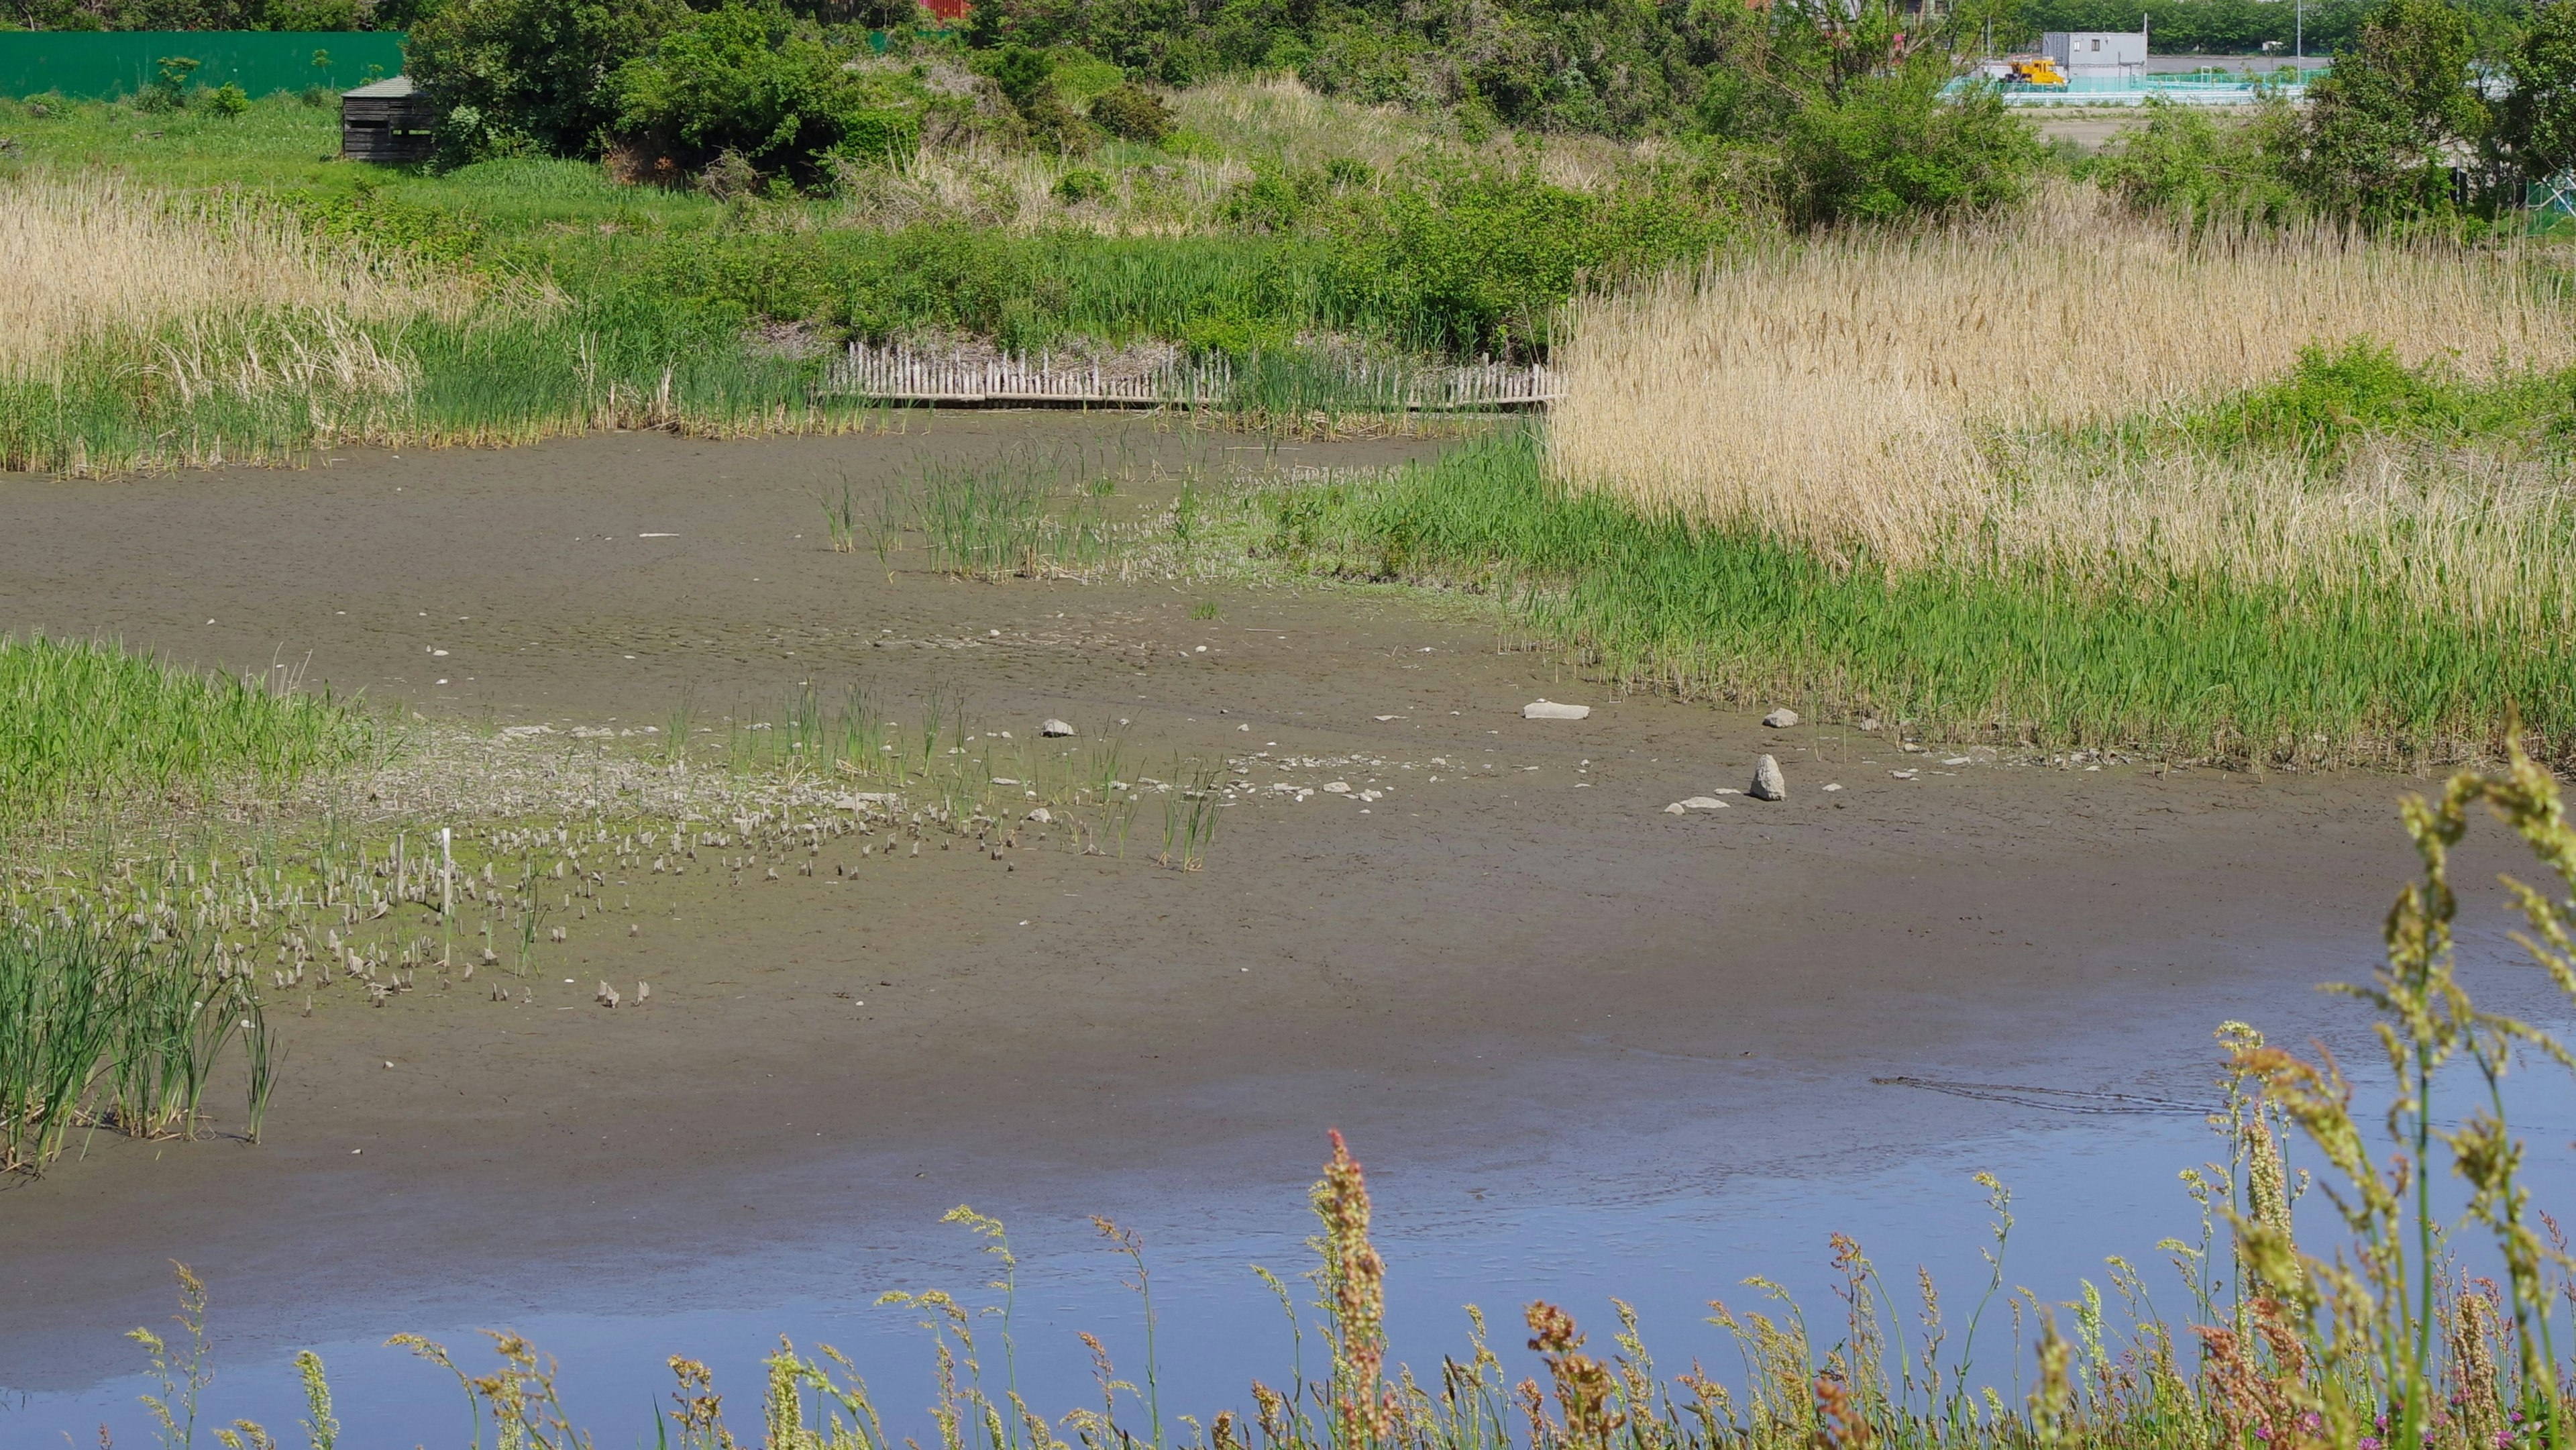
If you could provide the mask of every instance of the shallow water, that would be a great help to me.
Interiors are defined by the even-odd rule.
[[[2088,1280],[2109,1294],[2106,1254],[2142,1267],[2156,1306],[2177,1316],[2189,1302],[2158,1240],[2197,1238],[2200,1222],[2176,1175],[2221,1147],[2185,1103],[2212,1099],[2197,1035],[2178,1021],[2129,1035],[2131,1099],[1952,1093],[1836,1077],[1778,1077],[1715,1101],[1676,1073],[1643,1099],[1653,1075],[1616,1084],[1565,1080],[1562,1104],[1529,1122],[1516,1151],[1372,1165],[1377,1242],[1386,1256],[1394,1355],[1425,1372],[1468,1349],[1464,1304],[1483,1304],[1512,1374],[1535,1371],[1518,1311],[1534,1298],[1568,1306],[1603,1350],[1616,1329],[1613,1296],[1632,1305],[1666,1374],[1698,1361],[1729,1378],[1739,1362],[1706,1303],[1780,1313],[1742,1279],[1763,1273],[1794,1292],[1823,1345],[1838,1336],[1827,1233],[1856,1236],[1912,1319],[1914,1267],[1930,1268],[1941,1289],[1954,1355],[1987,1283],[1993,1218],[1972,1174],[1991,1170],[2011,1186],[2014,1228],[1975,1358],[2008,1394],[2021,1364],[2006,1299],[2019,1286],[2063,1302]],[[478,1326],[514,1327],[561,1360],[564,1403],[606,1445],[652,1442],[651,1406],[668,1393],[667,1355],[710,1362],[742,1428],[756,1423],[762,1358],[784,1334],[805,1349],[828,1342],[856,1360],[895,1432],[930,1439],[931,1347],[916,1310],[874,1302],[882,1291],[944,1288],[988,1313],[1002,1303],[978,1240],[927,1212],[899,1220],[855,1186],[887,1181],[883,1161],[813,1162],[740,1187],[746,1197],[794,1206],[792,1227],[689,1261],[605,1252],[582,1264],[510,1263],[510,1226],[493,1225],[498,1276],[479,1284],[418,1282],[388,1247],[381,1292],[325,1303],[262,1285],[213,1283],[216,1379],[199,1412],[208,1424],[247,1416],[281,1428],[303,1413],[288,1359],[296,1346],[324,1355],[351,1445],[463,1437],[467,1414],[452,1380],[382,1341],[396,1331],[428,1332],[479,1368]],[[1017,1180],[1000,1164],[975,1202],[1007,1220],[1019,1259],[1015,1368],[1004,1365],[996,1318],[978,1317],[987,1386],[1011,1383],[1052,1415],[1098,1399],[1080,1330],[1102,1338],[1123,1378],[1142,1383],[1147,1365],[1142,1301],[1085,1214],[1105,1209],[1144,1239],[1158,1326],[1154,1360],[1165,1418],[1250,1410],[1249,1379],[1290,1384],[1298,1356],[1280,1306],[1249,1268],[1266,1264],[1309,1300],[1301,1172],[1247,1181],[1226,1164],[1141,1160],[1125,1172]],[[90,1445],[103,1425],[124,1445],[149,1441],[138,1353],[109,1358],[90,1383],[16,1394],[0,1412],[0,1443]],[[2373,1104],[2379,1097],[2355,1009],[2300,996],[2274,1002],[2273,1019],[2334,1040]],[[2576,1088],[2537,1072],[2517,1081],[2513,1107],[2524,1133],[2544,1143],[2576,1129]],[[2576,1188],[2563,1158],[2541,1152],[2530,1182],[2544,1207]],[[1142,1435],[1148,1412],[1122,1392],[1121,1419]],[[2068,1082],[2104,1041],[2062,1063]],[[2309,1233],[2331,1232],[2312,1198]],[[2529,995],[2517,978],[2496,1000]]]

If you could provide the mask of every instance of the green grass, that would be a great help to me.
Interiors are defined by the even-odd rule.
[[[0,635],[0,828],[82,805],[209,795],[228,785],[247,784],[274,791],[307,774],[361,757],[374,742],[374,726],[356,707],[323,693],[172,668],[109,643]]]
[[[2166,425],[2203,447],[2289,449],[2319,459],[2333,457],[2349,442],[2375,434],[2428,439],[2445,443],[2509,443],[2561,453],[2576,431],[2576,373],[2511,372],[2495,380],[2470,380],[2433,366],[2407,367],[2390,351],[2361,338],[2338,350],[2310,346],[2286,378],[2185,414]]]
[[[1266,494],[1248,540],[1255,553],[1292,569],[1465,588],[1497,596],[1523,621],[1572,645],[1617,684],[1741,702],[1791,700],[1828,714],[1877,714],[1952,740],[1990,740],[2048,751],[2111,749],[2250,763],[2362,760],[2413,765],[2489,744],[2511,705],[2556,759],[2576,757],[2576,701],[2567,689],[2576,649],[2567,633],[2428,612],[2375,585],[2254,587],[2201,576],[2143,576],[2079,588],[2035,569],[1996,573],[1937,566],[1898,574],[1865,561],[1840,569],[1779,540],[1647,514],[1598,494],[1572,495],[1547,478],[1539,438],[1525,432],[1466,446],[1387,476]]]
[[[94,1122],[135,1137],[195,1136],[213,1072],[236,1036],[250,1041],[249,1135],[255,1138],[270,1095],[274,1042],[246,970],[234,970],[206,940],[68,917],[0,927],[0,1172],[39,1170],[61,1153],[73,1128]]]

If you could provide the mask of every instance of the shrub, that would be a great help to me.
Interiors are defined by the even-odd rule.
[[[760,173],[740,152],[729,149],[721,152],[701,169],[696,183],[701,191],[720,200],[733,200],[757,194],[761,183]]]
[[[249,110],[250,102],[248,95],[238,84],[228,82],[203,93],[203,106],[215,115],[225,117],[236,117]]]
[[[1077,168],[1066,171],[1056,184],[1053,194],[1068,204],[1078,204],[1107,197],[1113,191],[1109,178],[1099,171],[1086,168]]]
[[[2281,173],[2281,156],[2293,147],[2296,119],[2285,102],[2277,98],[2264,102],[2251,120],[2229,121],[2211,117],[2203,108],[2149,100],[2146,125],[2130,134],[2118,150],[2104,154],[2091,168],[2094,178],[2135,208],[2212,215],[2241,215],[2279,222],[2299,208],[2298,198]]]
[[[1320,174],[1311,172],[1290,174],[1264,166],[1251,179],[1238,183],[1228,193],[1219,211],[1227,222],[1254,231],[1287,232],[1295,228],[1320,189]]]
[[[865,81],[842,68],[841,57],[816,39],[798,32],[785,11],[732,4],[693,15],[660,37],[651,51],[624,64],[611,80],[620,131],[689,161],[727,154],[761,174],[789,174],[808,182],[821,175],[830,158],[867,159],[904,148],[917,133],[912,119],[877,105]]]
[[[1702,85],[1694,112],[1702,130],[1735,150],[1737,160],[1768,180],[1792,220],[1807,226],[1991,207],[2018,199],[2044,155],[2033,129],[2007,109],[1995,88],[1980,85],[1953,92],[1954,71],[1944,32],[1913,33],[1914,18],[1891,0],[1780,0],[1768,11],[1733,13],[1712,35],[1721,57]]]
[[[1176,123],[1170,110],[1158,97],[1131,83],[1122,83],[1102,92],[1093,99],[1089,113],[1092,121],[1110,135],[1124,140],[1148,145],[1159,144],[1170,135]]]

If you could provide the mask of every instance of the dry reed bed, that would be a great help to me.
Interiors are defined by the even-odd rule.
[[[2383,242],[2330,230],[2205,234],[2119,213],[2091,191],[2064,191],[2012,219],[1916,233],[1849,234],[1670,276],[1637,291],[1575,303],[1573,341],[1559,356],[1568,396],[1553,416],[1551,466],[1572,484],[1801,543],[1838,560],[1864,555],[1894,567],[2021,560],[2112,576],[2138,547],[2180,563],[2279,577],[2305,568],[2349,566],[2433,535],[2505,551],[2482,566],[2490,577],[2526,568],[2530,541],[2565,537],[2560,494],[2521,475],[2383,455],[2352,467],[2324,493],[2301,470],[2227,460],[2088,456],[2059,442],[2068,433],[2278,378],[2307,346],[2371,337],[2410,364],[2436,364],[2473,376],[2576,362],[2576,311],[2548,285],[2536,253]]]
[[[142,336],[177,322],[204,334],[245,329],[261,314],[295,313],[311,319],[332,368],[363,373],[382,364],[371,343],[356,342],[352,324],[427,315],[461,317],[476,301],[471,282],[309,235],[289,217],[233,193],[176,197],[134,186],[112,175],[36,176],[0,187],[0,275],[12,280],[0,293],[0,378],[51,377],[79,344],[109,335]],[[279,345],[267,349],[273,367]]]

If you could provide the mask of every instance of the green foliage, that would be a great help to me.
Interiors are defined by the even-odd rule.
[[[2509,69],[2512,85],[2498,116],[2496,138],[2501,154],[2517,180],[2536,180],[2576,168],[2576,0],[2545,0],[2533,10],[2530,24],[2510,55]]]
[[[451,0],[409,35],[406,67],[437,110],[442,152],[451,164],[493,157],[528,154],[595,155],[619,117],[619,100],[612,82],[625,63],[649,52],[659,38],[691,15],[683,0]]]
[[[157,112],[175,111],[183,106],[188,77],[200,67],[200,61],[182,56],[161,57],[156,63],[155,80],[135,98],[136,109]]]
[[[1974,9],[1954,11],[1925,34],[1915,16],[1887,0],[1868,0],[1847,9],[1836,0],[1783,0],[1768,11],[1735,16],[1715,37],[1724,54],[1698,98],[1697,122],[1707,134],[1740,150],[1764,178],[1793,222],[1810,226],[1995,207],[2019,199],[2043,156],[2035,132],[1988,86],[1949,91],[1954,74],[1943,30],[1978,15]]]
[[[1077,204],[1103,198],[1111,194],[1112,188],[1109,179],[1099,171],[1086,168],[1073,168],[1064,173],[1054,189],[1056,197],[1068,204]]]
[[[885,105],[861,76],[842,68],[845,57],[798,29],[784,11],[737,3],[692,15],[660,37],[651,51],[623,65],[611,79],[619,131],[694,165],[721,154],[735,155],[761,175],[786,173],[808,183],[819,177],[830,159],[875,160],[909,149],[919,135],[917,119]]]
[[[1780,184],[1792,220],[1802,224],[1893,220],[1912,214],[1991,209],[2021,199],[2042,153],[2033,128],[2007,108],[1995,88],[1977,85],[1956,98],[1943,97],[1947,61],[1911,60],[1890,74],[1855,78],[1837,97],[1815,96],[1795,111],[1782,138]]]
[[[1352,206],[1336,232],[1350,286],[1385,298],[1384,311],[1412,315],[1417,337],[1461,353],[1527,356],[1549,346],[1554,310],[1583,285],[1603,286],[1678,261],[1702,257],[1737,234],[1739,220],[1668,177],[1665,185],[1638,185],[1607,196],[1571,191],[1520,174],[1458,176],[1430,189],[1403,189]]]
[[[2432,366],[2408,367],[2390,350],[2357,338],[2339,351],[2311,345],[2286,379],[2186,415],[2182,428],[2203,446],[2285,448],[2323,458],[2337,453],[2354,439],[2371,434],[2422,436],[2451,441],[2523,437],[2537,443],[2563,442],[2576,428],[2576,374],[2525,374],[2483,384],[2469,383]]]
[[[1122,82],[1099,93],[1091,101],[1089,115],[1094,124],[1113,137],[1146,145],[1158,144],[1168,137],[1176,124],[1169,108],[1156,96],[1137,85]]]
[[[2288,172],[2313,203],[2330,212],[2375,221],[2400,220],[2443,212],[2452,204],[2448,159],[2454,148],[2476,145],[2487,131],[2486,103],[2473,84],[2474,37],[2467,15],[2447,0],[2387,0],[2364,24],[2356,50],[2341,57],[2329,75],[2311,84],[2299,153],[2291,161]]]
[[[2145,108],[2146,125],[2131,132],[2119,148],[2102,156],[2090,170],[2094,178],[2139,209],[2284,221],[2301,209],[2300,199],[2283,174],[2282,159],[2296,152],[2298,117],[2286,102],[2276,97],[2261,103],[2250,119],[2214,117],[2204,108],[2150,99]]]
[[[227,118],[238,117],[249,109],[249,96],[236,84],[228,82],[203,93],[203,104],[206,110],[215,115]]]
[[[992,80],[1026,124],[1029,137],[1043,149],[1077,153],[1087,150],[1094,138],[1089,122],[1066,101],[1054,59],[1042,51],[1012,42],[979,59],[980,69]]]

